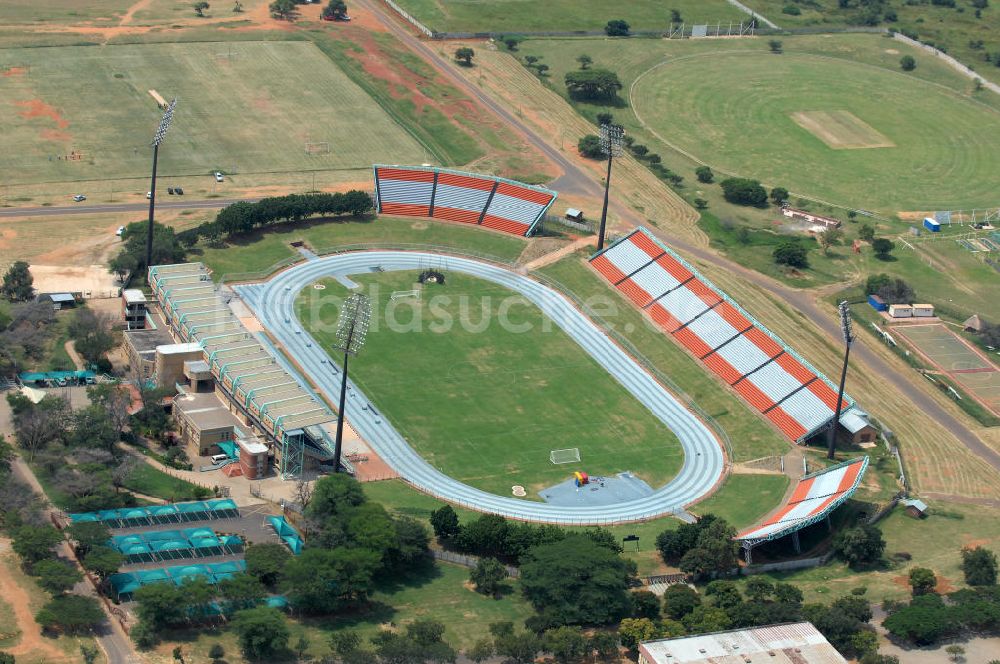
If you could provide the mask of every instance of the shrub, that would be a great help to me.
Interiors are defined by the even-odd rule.
[[[808,256],[808,252],[806,248],[798,242],[792,240],[784,241],[775,248],[772,254],[774,262],[780,265],[786,265],[792,267],[804,269],[809,267]]]
[[[603,152],[601,148],[600,138],[597,135],[589,134],[581,138],[578,143],[578,149],[581,155],[587,158],[595,159],[599,159],[603,157]]]
[[[767,201],[767,192],[759,181],[745,178],[728,178],[720,183],[726,200],[732,203],[742,205],[749,205],[761,207],[766,205]]]
[[[605,27],[605,31],[608,36],[628,36],[630,33],[630,26],[626,21],[619,19],[608,21]]]
[[[711,168],[707,166],[701,166],[697,168],[696,167],[695,172],[696,176],[699,182],[706,183],[711,183],[714,178],[714,174]]]
[[[900,66],[903,71],[913,71],[916,66],[916,60],[911,56],[907,55],[900,58]]]

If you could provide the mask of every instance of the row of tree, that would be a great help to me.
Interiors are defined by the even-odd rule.
[[[331,216],[340,215],[358,216],[371,212],[374,206],[373,198],[366,192],[355,189],[344,193],[320,193],[298,194],[265,198],[255,203],[245,202],[238,202],[221,209],[214,222],[200,226],[197,230],[199,235],[207,236],[214,232],[230,236],[247,233],[256,229],[278,223],[289,222],[298,222],[306,218],[319,215]]]

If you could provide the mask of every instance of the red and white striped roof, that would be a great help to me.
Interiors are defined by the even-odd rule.
[[[856,490],[867,468],[868,458],[862,457],[807,476],[798,482],[788,503],[760,524],[737,535],[737,539],[742,540],[760,541],[775,538],[813,523],[847,499]]]
[[[530,234],[557,196],[556,192],[491,176],[459,172],[430,167],[402,167],[374,166],[378,212],[393,215],[430,217],[482,226],[522,236]]]
[[[592,265],[633,303],[645,310],[654,321],[775,425],[791,440],[800,441],[834,418],[837,394],[827,379],[813,370],[791,349],[736,305],[672,251],[641,228],[591,259]],[[851,405],[848,398],[842,406]]]

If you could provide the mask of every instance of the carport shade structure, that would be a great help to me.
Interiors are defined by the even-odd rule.
[[[823,519],[852,496],[860,484],[870,460],[865,456],[841,463],[803,477],[796,486],[787,504],[765,519],[764,522],[737,535],[736,539],[741,542],[748,563],[750,563],[752,549],[760,544],[789,535],[796,537],[796,549],[798,531]]]

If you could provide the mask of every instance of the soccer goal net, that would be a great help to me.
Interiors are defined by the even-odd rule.
[[[561,464],[577,462],[581,461],[578,447],[565,449],[555,450],[550,451],[550,461],[554,464]]]

